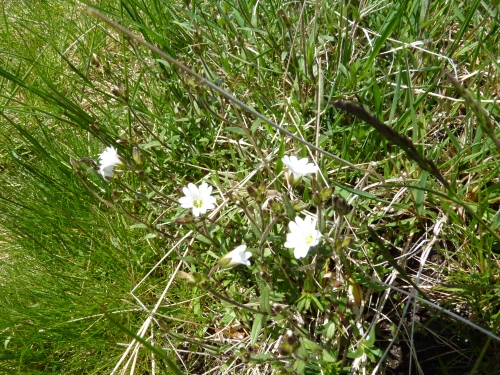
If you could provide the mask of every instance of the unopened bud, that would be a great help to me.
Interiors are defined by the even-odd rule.
[[[316,193],[317,192],[318,194],[321,190],[321,186],[319,182],[314,178],[313,179],[312,177],[311,182],[312,191]]]
[[[284,24],[287,28],[289,28],[291,27],[291,23],[285,12],[281,7],[277,12],[279,17],[281,18]]]
[[[247,191],[250,197],[254,198],[257,197],[257,192],[252,186],[248,186],[247,189]]]
[[[266,263],[265,262],[261,262],[260,266],[260,270],[263,272],[268,272],[268,267]]]
[[[128,139],[124,139],[125,138],[121,139],[117,139],[116,142],[117,143],[122,145],[123,144],[127,144],[129,143]]]
[[[298,185],[302,179],[302,177],[296,177],[292,174],[294,173],[287,173],[286,176],[287,180],[289,184],[289,185],[293,187]]]
[[[187,273],[182,271],[178,271],[176,275],[178,277],[182,279],[186,280],[187,283],[191,285],[195,285],[198,284],[200,277],[197,276],[200,274],[194,273]]]
[[[188,214],[184,216],[176,219],[175,222],[177,224],[186,224],[194,222],[192,221],[194,220],[192,215],[190,214]]]
[[[286,333],[286,338],[285,338],[287,343],[292,346],[295,345],[296,341],[297,341],[297,337],[295,336],[293,331],[289,329]]]
[[[342,215],[347,215],[352,209],[352,207],[344,198],[335,196],[333,198],[333,210]]]
[[[99,67],[101,64],[101,57],[95,53],[93,53],[91,58],[91,62],[93,66]]]
[[[209,290],[210,288],[210,284],[209,280],[205,277],[199,282],[199,287],[204,290]]]
[[[333,192],[333,188],[332,187],[326,188],[325,188],[320,191],[322,201],[325,202],[332,196]]]
[[[113,189],[111,196],[112,200],[115,201],[119,199],[120,195],[120,193],[118,191],[114,190]]]
[[[117,85],[111,90],[112,94],[122,99],[126,102],[128,102],[128,94],[126,89],[121,83],[117,83]]]
[[[132,159],[137,167],[142,167],[144,162],[144,159],[139,151],[140,150],[136,147],[134,147],[132,151]]]
[[[80,162],[83,163],[95,166],[96,164],[93,159],[92,159],[88,157],[84,157],[80,159]]]
[[[245,349],[243,348],[241,349],[240,350],[240,356],[243,363],[248,363],[250,361],[251,357],[250,353]]]
[[[144,181],[148,180],[147,179],[147,176],[145,172],[143,170],[139,170],[138,172],[137,170],[137,175],[139,179],[139,180]]]
[[[316,192],[314,192],[312,198],[313,202],[316,206],[320,206],[322,202],[322,199],[320,194]]]
[[[339,288],[343,286],[344,285],[342,281],[333,279],[332,278],[329,282],[329,285],[334,288]]]
[[[278,201],[274,200],[273,200],[271,204],[271,207],[274,212],[277,213],[281,212],[282,206]]]
[[[268,272],[260,271],[259,274],[260,278],[264,281],[269,282],[271,279],[271,277]]]
[[[303,202],[300,201],[300,200],[296,200],[292,202],[292,206],[295,211],[298,212],[299,212],[305,209],[308,205]]]
[[[267,183],[264,181],[262,181],[258,189],[257,190],[257,195],[258,195],[257,199],[259,202],[263,202],[266,198],[268,194],[267,193]]]

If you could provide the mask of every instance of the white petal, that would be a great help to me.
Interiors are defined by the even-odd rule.
[[[193,199],[190,197],[186,196],[179,198],[178,202],[181,206],[183,208],[192,208],[193,206]]]
[[[296,164],[298,166],[302,168],[306,166],[308,163],[308,158],[303,158],[299,160],[298,160]]]
[[[311,228],[315,229],[314,228],[312,225],[312,218],[306,215],[302,221],[302,227],[307,230],[309,230]]]
[[[283,156],[282,159],[281,159],[284,164],[285,164],[288,168],[291,163],[290,162],[290,157],[288,156]]]
[[[306,221],[308,217],[306,215],[305,219],[300,218],[302,217],[297,216],[295,219],[296,227],[297,225],[298,230],[302,230],[302,228],[306,225]]]
[[[113,165],[109,166],[104,166],[106,167],[101,166],[99,171],[103,177],[103,178],[107,180],[107,177],[113,177],[114,173],[113,172]]]
[[[290,221],[288,226],[290,230],[291,233],[295,233],[299,231],[299,228],[296,222],[292,221]],[[297,221],[297,216],[296,219]]]
[[[187,186],[184,186],[183,189],[183,193],[186,195],[184,196],[188,196],[191,197],[191,193]]]
[[[193,212],[193,214],[196,218],[197,217],[200,215],[201,211],[201,209],[197,207],[193,206],[192,208]]]
[[[299,246],[294,248],[294,255],[296,259],[299,259],[307,256],[307,254],[310,248],[309,246]]]
[[[213,187],[211,186],[207,186],[207,188],[205,190],[204,195],[209,196],[211,195]]]
[[[216,202],[216,198],[212,196],[208,196],[204,198],[204,202],[206,202],[208,204],[212,205]]]
[[[189,183],[187,186],[189,193],[190,196],[195,199],[199,196],[199,191],[197,187],[193,183]],[[186,195],[188,195],[187,193]]]

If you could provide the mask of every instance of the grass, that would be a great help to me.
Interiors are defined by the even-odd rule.
[[[287,3],[279,1],[179,2],[124,0],[120,2],[59,2],[48,0],[31,7],[29,1],[4,1],[0,31],[0,119],[1,123],[0,260],[0,369],[6,373],[288,373],[311,374],[363,373],[498,374],[499,290],[498,139],[498,6],[479,2],[347,2]],[[284,246],[289,222],[306,214],[316,217],[324,239],[301,260]],[[218,206],[203,218],[194,218],[177,203],[184,185],[204,181],[213,186]],[[211,88],[161,55],[83,11],[90,5],[214,84]],[[284,154],[307,157],[321,168],[291,188],[281,158]],[[244,242],[252,253],[252,266],[213,270],[220,257]],[[125,161],[107,182],[93,167],[106,146],[114,146]],[[346,112],[339,101],[355,103],[394,130],[378,126],[358,108]],[[258,112],[259,118],[220,91],[224,90]]]

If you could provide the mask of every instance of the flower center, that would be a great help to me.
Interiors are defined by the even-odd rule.
[[[314,242],[314,238],[312,234],[308,234],[310,235],[306,235],[305,238],[305,242],[306,244],[310,244]]]
[[[201,208],[203,205],[203,200],[199,198],[198,199],[194,199],[193,202],[194,207],[199,208]]]

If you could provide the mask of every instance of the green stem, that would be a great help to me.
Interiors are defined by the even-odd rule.
[[[205,290],[209,292],[213,295],[221,300],[222,300],[240,308],[244,309],[256,314],[268,315],[269,314],[265,311],[260,311],[247,306],[235,301],[230,298],[226,297],[210,288],[209,288]]]

